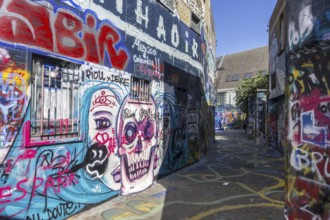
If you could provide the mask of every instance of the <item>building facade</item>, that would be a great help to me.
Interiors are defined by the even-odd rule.
[[[239,111],[236,107],[236,90],[243,80],[253,78],[257,73],[268,74],[268,46],[262,47],[223,56],[217,58],[216,75],[216,80],[215,84],[216,90],[216,120],[215,124],[218,125],[221,118],[223,114],[228,115],[235,113]]]
[[[279,120],[283,127],[285,162],[286,177],[285,182],[285,214],[287,219],[330,219],[329,160],[329,126],[330,122],[329,115],[329,78],[330,26],[329,14],[330,10],[330,2],[325,0],[291,0],[289,1],[279,1],[272,16],[275,26],[282,27],[278,29],[283,36],[277,34],[271,44],[274,50],[270,49],[271,55],[270,62],[276,76],[270,78],[271,83],[270,90],[276,96],[284,92],[284,100],[278,99],[278,106],[283,109],[276,111],[284,115],[283,122]],[[285,84],[278,83],[283,75]],[[274,32],[270,32],[272,40]]]
[[[114,1],[86,0],[41,1],[37,0],[1,0],[0,5],[1,28],[0,37],[0,111],[0,217],[7,219],[64,219],[83,209],[110,199],[119,194],[125,195],[140,192],[151,186],[156,178],[176,171],[197,161],[202,157],[213,138],[214,101],[213,88],[215,57],[215,35],[209,1],[141,0],[118,0]]]
[[[281,150],[279,151],[284,152],[285,134],[287,129],[285,121],[286,110],[285,103],[285,93],[286,65],[286,55],[285,51],[286,45],[286,35],[287,31],[286,24],[286,0],[282,0],[277,2],[274,10],[269,22],[269,117],[269,144],[271,148]]]

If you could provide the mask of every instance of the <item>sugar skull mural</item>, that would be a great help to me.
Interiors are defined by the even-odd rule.
[[[141,191],[152,185],[154,177],[154,170],[158,163],[158,159],[156,153],[158,146],[158,139],[157,135],[158,123],[158,119],[155,102],[151,96],[149,98],[149,102],[138,102],[130,99],[130,96],[127,96],[121,107],[118,119],[117,135],[119,147],[118,154],[121,160],[121,176],[122,180],[121,193],[124,195]]]
[[[120,190],[120,172],[118,152],[116,140],[116,135],[115,128],[117,115],[119,111],[122,94],[119,94],[120,88],[114,84],[108,84],[104,83],[104,84],[94,86],[87,91],[82,98],[82,107],[89,110],[84,112],[83,118],[88,119],[88,124],[82,126],[88,126],[85,130],[85,134],[88,140],[87,150],[84,162],[75,168],[84,168],[90,179],[99,179],[108,187],[112,190]]]
[[[104,183],[110,188],[116,190],[120,189],[120,180],[119,159],[117,153],[116,137],[115,128],[117,114],[120,107],[119,98],[109,89],[102,89],[95,92],[90,102],[89,122],[89,135],[92,144],[87,155],[89,156],[89,161],[86,167],[86,171],[93,177],[97,178],[101,178]]]

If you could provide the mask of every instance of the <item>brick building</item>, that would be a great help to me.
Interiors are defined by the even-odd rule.
[[[241,84],[244,79],[248,79],[253,77],[260,72],[264,74],[268,74],[268,46],[257,48],[223,56],[217,58],[216,73],[216,80],[215,84],[216,92],[216,105],[215,110],[216,120],[215,124],[218,125],[220,124],[219,120],[221,120],[224,114],[230,116],[231,121],[233,117],[229,115],[235,114],[236,116],[239,111],[236,107],[235,99],[236,95],[236,91],[237,87]]]
[[[0,103],[0,204],[0,217],[8,219],[62,219],[67,218],[79,211],[113,198],[119,194],[125,195],[140,192],[150,187],[157,178],[198,161],[203,155],[214,138],[213,126],[214,102],[213,88],[215,57],[215,36],[210,1],[140,0],[65,0],[61,1],[15,0],[2,0],[0,4],[1,29],[0,36],[0,72],[1,76]]]
[[[285,158],[284,168],[286,172],[285,179],[285,219],[330,219],[329,199],[330,195],[329,186],[329,141],[330,137],[329,128],[330,121],[329,116],[329,88],[330,79],[329,62],[330,42],[329,34],[330,22],[329,18],[330,8],[330,2],[325,0],[278,0],[270,21],[269,41],[270,45],[270,84],[269,91],[271,100],[270,117],[271,136],[274,142],[274,146],[280,148],[284,152]]]

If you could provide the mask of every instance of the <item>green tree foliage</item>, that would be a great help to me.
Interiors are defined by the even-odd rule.
[[[248,97],[251,95],[256,95],[257,88],[258,89],[268,89],[268,77],[261,74],[263,73],[259,72],[252,78],[243,80],[239,87],[237,88],[236,93],[236,106],[241,109],[242,113],[248,113]]]

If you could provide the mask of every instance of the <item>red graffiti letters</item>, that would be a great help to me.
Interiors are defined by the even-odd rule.
[[[54,11],[27,0],[17,1],[11,0],[5,8],[1,8],[0,13],[0,17],[1,21],[0,26],[0,40],[16,43],[20,43],[37,47],[41,49],[78,59],[83,59],[92,62],[102,64],[108,64],[118,69],[124,69],[128,61],[128,55],[124,47],[120,46],[121,38],[119,33],[108,22],[100,21],[90,13],[86,13],[85,17],[81,18],[67,9],[58,9]],[[97,26],[97,22],[103,23]],[[2,1],[0,1],[0,6],[2,6]],[[95,29],[99,26],[99,30]]]
[[[83,28],[83,26],[80,20],[72,14],[68,13],[64,11],[62,12],[61,10],[61,13],[57,13],[57,18],[55,22],[56,36],[57,42],[56,42],[58,50],[59,53],[64,55],[69,56],[76,58],[80,57],[84,54],[84,50],[83,45],[78,36],[78,34]]]

